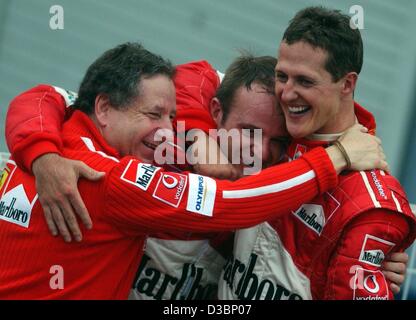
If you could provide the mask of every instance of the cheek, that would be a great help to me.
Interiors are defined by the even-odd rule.
[[[156,132],[160,127],[157,123],[149,119],[145,119],[147,120],[140,121],[137,126],[139,133],[139,134],[142,138],[146,138],[153,139]]]
[[[283,85],[277,81],[275,83],[274,92],[275,90],[275,95],[278,97],[280,97],[280,95],[282,91]]]

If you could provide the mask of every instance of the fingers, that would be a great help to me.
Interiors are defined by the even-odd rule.
[[[65,242],[71,242],[71,236],[69,232],[63,217],[63,215],[59,207],[55,205],[51,206],[51,211],[54,222],[58,228],[59,232],[63,237]]]
[[[399,274],[403,274],[403,276],[406,272],[406,264],[401,262],[397,262],[385,261],[384,263],[383,261],[382,269],[388,271],[394,272]]]
[[[87,209],[79,193],[78,189],[76,189],[75,193],[76,194],[68,196],[70,201],[72,206],[84,225],[87,229],[92,229],[92,221],[90,217]]]
[[[52,216],[52,214],[49,208],[49,206],[41,204],[44,212],[45,219],[49,230],[53,236],[57,236],[58,234],[58,230],[56,226],[55,225],[54,220]]]
[[[64,199],[60,204],[60,210],[62,213],[64,218],[64,222],[69,229],[70,233],[72,234],[76,241],[78,241],[78,242],[82,240],[82,234],[80,229],[76,218],[75,213],[71,205],[67,200],[68,199]]]
[[[400,291],[400,287],[393,283],[390,284],[391,291],[392,289],[393,294],[398,294]]]
[[[409,259],[409,255],[407,253],[403,252],[397,252],[390,254],[387,261],[398,262],[405,264],[405,268],[407,264]]]
[[[96,181],[96,180],[100,180],[105,174],[104,172],[100,172],[93,169],[89,167],[89,166],[82,162],[78,162],[77,166],[79,177],[83,177],[89,180]]]
[[[388,163],[384,160],[380,160],[379,163],[378,167],[377,165],[378,168],[387,172],[390,173],[390,169]]]
[[[404,281],[404,276],[393,272],[383,270],[382,272],[385,276],[387,280],[391,281],[393,283],[397,286],[400,287],[400,286]]]

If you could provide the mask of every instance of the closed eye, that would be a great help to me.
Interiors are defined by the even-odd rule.
[[[150,113],[146,113],[152,118],[155,119],[159,119],[161,117],[161,113],[155,112],[148,112]]]

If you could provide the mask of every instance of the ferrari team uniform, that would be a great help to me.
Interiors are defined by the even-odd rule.
[[[204,232],[200,233],[156,229],[147,239],[147,245],[140,265],[134,277],[130,299],[202,299],[215,297],[220,278],[219,299],[327,299],[336,298],[355,299],[392,298],[387,283],[379,269],[381,262],[388,253],[405,249],[414,239],[414,220],[409,208],[404,192],[396,180],[380,171],[375,170],[370,172],[352,172],[342,176],[337,187],[285,215],[250,228],[237,231],[234,242],[234,252],[225,265],[225,258],[215,249],[221,249],[229,233]],[[64,90],[48,86],[40,86],[16,98],[14,105],[25,105],[24,112],[16,113],[7,137],[17,162],[24,167],[29,168],[33,159],[46,152],[61,152],[59,128],[65,113],[65,105],[71,105],[72,95]],[[202,61],[178,66],[175,81],[178,111],[177,120],[185,120],[185,131],[198,128],[206,132],[216,126],[209,113],[209,103],[220,83],[220,74],[206,62]],[[329,142],[304,139],[291,144],[288,157],[295,159],[309,150],[320,151],[320,157],[328,157],[319,146],[328,146]],[[374,120],[370,114],[356,105],[356,112],[360,122],[375,130]],[[15,125],[31,118],[30,126],[12,130]],[[380,190],[392,197],[377,199]],[[325,160],[321,165],[333,170]],[[309,161],[320,161],[318,156]],[[29,136],[29,140],[22,139]]]
[[[64,107],[73,101],[71,93],[49,86],[41,85],[20,95],[12,102],[6,136],[14,160],[9,161],[1,179],[0,194],[0,298],[93,298],[123,299],[127,297],[134,279],[135,294],[142,294],[143,298],[163,299],[185,299],[208,296],[214,289],[209,286],[214,277],[204,275],[205,270],[223,262],[212,254],[211,248],[222,241],[212,236],[213,232],[229,231],[254,225],[295,208],[305,201],[335,186],[338,180],[334,169],[323,147],[314,150],[298,161],[265,170],[260,175],[244,178],[235,182],[221,181],[189,173],[167,172],[160,168],[131,157],[119,158],[118,153],[108,145],[88,117],[79,111],[73,113],[60,132],[59,128],[65,113]],[[66,157],[82,161],[96,170],[106,172],[105,178],[99,182],[79,181],[79,189],[95,226],[92,231],[83,230],[84,238],[81,243],[66,243],[61,239],[55,239],[49,234],[36,193],[34,178],[16,165],[29,170],[34,159],[47,152],[56,152]],[[142,265],[138,268],[146,238],[150,234],[158,234],[158,241],[170,239],[142,258]],[[50,283],[52,270],[59,270],[64,270],[64,289],[57,289]],[[176,241],[192,240],[199,251]],[[23,107],[24,112],[13,113],[14,107]],[[162,261],[152,265],[150,260]],[[202,269],[194,262],[202,262]],[[217,275],[221,268],[216,268]]]
[[[389,285],[380,269],[381,263],[390,252],[404,251],[415,240],[415,220],[404,191],[396,179],[380,170],[352,171],[340,175],[338,186],[303,204],[288,215],[279,217],[250,228],[236,231],[233,256],[228,259],[220,279],[219,290],[219,299],[272,299],[276,300],[329,299],[381,300],[394,298]],[[328,135],[321,135],[303,139],[294,140],[289,147],[288,154],[291,159],[299,158],[308,151],[321,146],[328,146],[333,138]],[[371,131],[375,131],[375,121],[371,114],[356,104],[355,111],[358,120]]]

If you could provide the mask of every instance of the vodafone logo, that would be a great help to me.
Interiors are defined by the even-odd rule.
[[[383,274],[380,270],[371,270],[365,269],[360,266],[352,266],[349,272],[354,274],[351,280],[350,285],[353,292],[352,300],[388,300],[391,293],[387,282]]]
[[[364,280],[363,284],[365,289],[369,292],[373,294],[379,293],[380,287],[376,279],[376,276],[374,275],[368,275],[368,276],[364,278]]]
[[[163,174],[160,178],[153,193],[153,197],[161,201],[174,207],[178,207],[181,200],[185,191],[187,184],[187,176],[182,174],[176,173],[172,173],[168,174]]]
[[[162,182],[166,188],[171,189],[176,187],[178,183],[178,180],[174,177],[170,175],[166,174],[164,174],[162,180]]]

